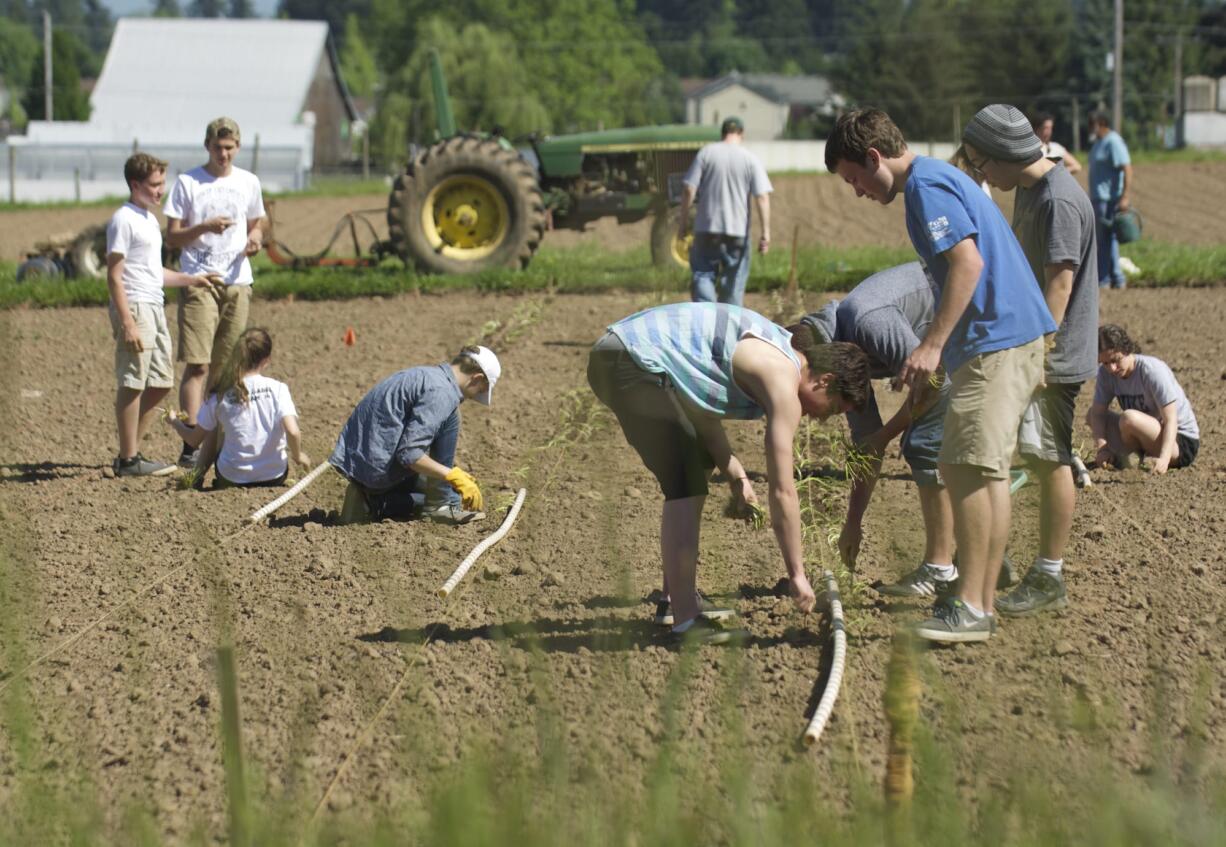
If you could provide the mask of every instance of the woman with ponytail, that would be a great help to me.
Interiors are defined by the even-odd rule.
[[[281,485],[287,476],[289,456],[301,467],[309,467],[310,459],[302,449],[296,410],[287,385],[262,374],[271,360],[272,338],[263,328],[249,328],[240,335],[213,391],[201,407],[195,428],[175,419],[170,423],[187,444],[201,447],[194,474],[199,485],[216,456],[216,488],[236,486],[247,487]]]

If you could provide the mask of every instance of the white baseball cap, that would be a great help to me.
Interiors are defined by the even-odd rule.
[[[492,391],[501,374],[501,364],[495,353],[487,347],[479,346],[476,354],[469,353],[464,355],[476,362],[488,380],[488,387],[486,391],[474,398],[478,402],[487,406],[491,404]]]

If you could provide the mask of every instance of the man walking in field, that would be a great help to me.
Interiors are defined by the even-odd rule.
[[[957,597],[939,598],[932,617],[916,627],[921,638],[945,642],[984,641],[992,637],[995,588],[1008,536],[1010,517],[1009,469],[1023,412],[1043,376],[1043,335],[1056,329],[1026,258],[998,208],[967,175],[948,163],[911,153],[898,127],[882,110],[857,110],[839,117],[826,145],[827,170],[838,173],[859,195],[887,205],[903,193],[907,228],[913,245],[938,286],[937,311],[923,339],[907,358],[899,377],[908,386],[923,386],[943,363],[953,387],[944,421],[939,467],[951,499],[961,579]]]
[[[180,295],[178,314],[179,336],[178,360],[184,363],[179,402],[189,427],[193,427],[211,380],[215,380],[238,338],[247,325],[253,276],[249,257],[262,249],[264,208],[259,180],[254,174],[233,165],[241,142],[237,122],[223,116],[207,125],[204,145],[210,157],[206,164],[179,175],[163,210],[168,220],[166,239],[169,246],[182,249],[179,266],[187,274],[217,274],[226,284],[217,292],[186,288]],[[195,467],[198,450],[185,442],[179,460],[180,467]]]
[[[1120,261],[1119,243],[1112,225],[1116,214],[1129,210],[1133,175],[1128,148],[1121,136],[1111,128],[1107,114],[1100,112],[1092,112],[1089,119],[1090,131],[1096,139],[1089,153],[1089,189],[1097,221],[1097,255],[1099,286],[1121,289],[1127,285]]]
[[[661,523],[661,555],[676,640],[716,643],[728,642],[731,634],[712,622],[731,616],[730,610],[704,608],[695,588],[700,524],[711,468],[718,468],[728,479],[736,509],[744,509],[757,502],[748,474],[730,448],[721,420],[766,418],[765,441],[771,521],[787,570],[791,594],[801,612],[811,612],[817,600],[805,573],[799,501],[794,481],[793,440],[803,414],[821,420],[863,405],[868,387],[868,362],[863,352],[851,344],[818,342],[810,327],[801,324],[786,331],[755,312],[728,304],[680,303],[647,309],[611,325],[589,354],[588,379],[596,396],[615,413],[627,440],[656,478],[665,497]]]
[[[1059,328],[1046,358],[1044,385],[1028,406],[1019,435],[1019,452],[1029,461],[1040,482],[1040,545],[1034,563],[1017,588],[995,602],[1001,615],[1026,615],[1068,605],[1062,569],[1075,503],[1072,436],[1076,401],[1082,383],[1095,375],[1097,366],[1098,282],[1094,213],[1088,197],[1062,164],[1043,157],[1040,140],[1031,130],[1022,113],[1012,106],[997,104],[984,108],[967,124],[963,136],[964,148],[991,184],[1002,191],[1016,190],[1013,218],[1014,231],[1041,286],[1047,306]]]
[[[721,124],[722,142],[702,147],[684,177],[684,190],[680,207],[680,238],[686,238],[689,224],[689,211],[697,195],[697,211],[690,254],[692,278],[691,296],[694,301],[742,305],[750,264],[749,242],[751,229],[750,196],[755,201],[761,221],[761,233],[758,243],[758,251],[764,255],[770,247],[770,194],[773,188],[762,162],[743,146],[744,126],[739,118],[730,117]]]

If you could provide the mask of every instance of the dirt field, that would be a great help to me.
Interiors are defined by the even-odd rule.
[[[849,188],[836,178],[825,175],[785,175],[774,178],[775,192],[772,201],[773,233],[777,246],[789,245],[796,234],[801,244],[849,245],[907,244],[901,202],[886,208],[865,200],[854,201]],[[1221,239],[1217,200],[1226,191],[1226,162],[1137,165],[1134,206],[1144,214],[1146,237],[1157,241],[1185,244],[1215,244]],[[290,197],[276,201],[274,209],[278,238],[300,255],[324,248],[340,216],[349,211],[386,209],[386,195],[354,197]],[[102,207],[0,211],[0,260],[16,261],[49,234],[75,232],[86,226],[105,222],[113,210]],[[585,233],[558,231],[548,233],[545,244],[566,247],[585,239],[616,250],[647,245],[651,221],[621,227],[607,219],[595,224]],[[381,213],[368,216],[381,237],[386,237],[386,221]],[[1007,214],[1011,213],[1012,195],[998,192],[996,196]]]
[[[433,592],[500,516],[459,529],[415,523],[343,528],[332,525],[325,510],[339,508],[343,484],[327,475],[271,522],[219,544],[271,495],[268,491],[178,492],[167,479],[104,479],[114,448],[109,334],[104,310],[20,311],[0,316],[8,349],[0,461],[0,537],[12,560],[4,586],[22,599],[2,631],[32,659],[113,611],[100,627],[15,679],[22,655],[1,651],[0,686],[27,684],[33,711],[33,754],[0,740],[0,809],[12,798],[23,765],[56,785],[94,784],[109,827],[133,804],[149,806],[160,832],[179,840],[198,827],[215,838],[226,830],[214,647],[230,633],[236,646],[245,752],[256,783],[311,810],[355,741],[409,667],[408,678],[338,784],[325,811],[372,814],[419,801],[425,786],[480,740],[533,739],[546,702],[557,709],[576,763],[590,761],[637,792],[665,730],[662,700],[679,673],[683,676],[681,744],[700,762],[721,762],[715,726],[728,705],[740,711],[752,749],[751,790],[762,800],[782,764],[808,771],[834,797],[850,790],[835,763],[851,761],[863,779],[880,780],[887,741],[880,706],[891,633],[921,615],[919,606],[881,603],[871,592],[846,596],[851,633],[845,691],[820,749],[798,746],[824,655],[821,616],[802,617],[771,590],[783,571],[771,534],[722,518],[722,488],[705,512],[700,586],[737,607],[753,637],[746,650],[703,649],[692,668],[657,643],[648,597],[659,581],[656,542],[660,497],[620,433],[600,421],[585,434],[582,392],[587,348],[604,326],[645,302],[619,295],[538,299],[462,294],[320,304],[258,302],[252,319],[270,328],[277,344],[272,373],[291,385],[311,457],[323,460],[350,408],[374,381],[403,366],[441,360],[493,318],[540,314],[507,339],[495,406],[466,408],[460,463],[475,472],[490,500],[505,506],[517,486],[528,486],[528,502],[518,524],[445,605]],[[1076,791],[1077,763],[1097,762],[1126,781],[1152,771],[1157,748],[1175,758],[1195,737],[1205,741],[1211,765],[1226,763],[1226,648],[1220,635],[1226,614],[1226,449],[1222,448],[1226,343],[1216,330],[1226,319],[1226,293],[1203,290],[1123,292],[1104,297],[1103,319],[1126,321],[1149,351],[1169,361],[1197,408],[1204,446],[1195,467],[1152,479],[1139,470],[1103,476],[1081,497],[1068,554],[1071,608],[1060,615],[1005,622],[990,644],[927,653],[924,719],[953,748],[956,778],[967,791],[1003,783],[1040,750],[1059,751],[1062,764],[1042,776],[1053,791]],[[922,543],[913,487],[892,456],[868,519],[860,578],[887,579],[914,565]],[[1024,565],[1036,550],[1035,488],[1018,494],[1011,550]],[[759,424],[731,425],[732,441],[752,472],[764,471]],[[143,452],[167,460],[176,452],[172,437],[159,428]],[[1090,710],[1101,732],[1074,732],[1072,716]],[[356,329],[356,347],[340,342],[348,325]]]

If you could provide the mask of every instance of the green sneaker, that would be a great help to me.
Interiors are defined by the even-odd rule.
[[[914,631],[917,636],[932,641],[943,643],[978,642],[989,640],[992,634],[992,620],[990,616],[984,615],[978,619],[972,617],[961,600],[954,598],[943,598],[934,605],[932,617],[918,624]]]
[[[685,632],[679,633],[674,629],[669,630],[666,636],[667,643],[678,646],[739,644],[744,642],[748,637],[749,633],[744,629],[724,627],[718,622],[700,616],[692,620],[692,624]]]
[[[997,598],[995,602],[996,609],[1000,614],[1011,617],[1022,617],[1045,611],[1062,609],[1068,605],[1066,590],[1062,577],[1051,576],[1032,567],[1026,574],[1019,585],[1007,595]]]

